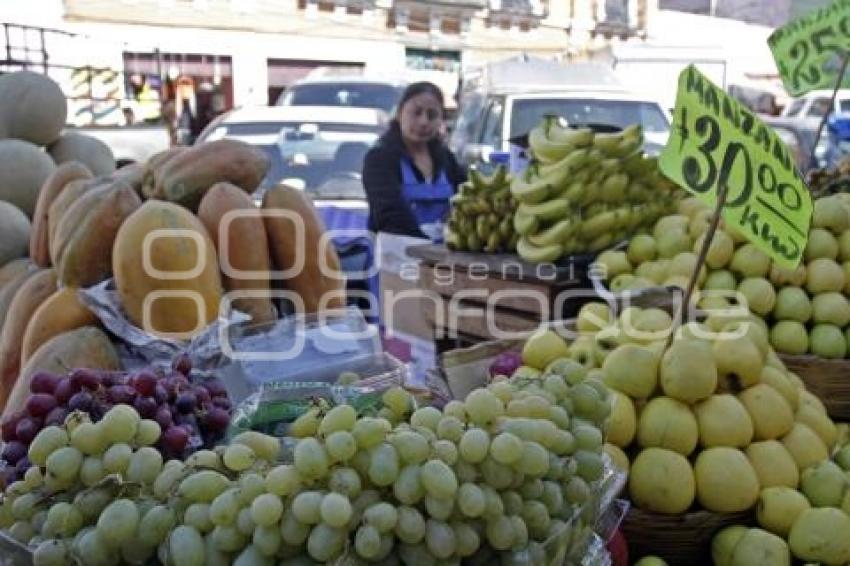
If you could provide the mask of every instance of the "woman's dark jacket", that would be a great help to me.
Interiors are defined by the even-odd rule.
[[[400,165],[402,156],[407,156],[413,165],[414,172],[420,181],[425,181],[424,176],[413,163],[403,143],[399,126],[394,122],[389,129],[369,151],[365,157],[362,176],[369,207],[369,229],[374,232],[384,232],[422,238],[426,237],[420,230],[412,211],[402,196],[402,181]],[[438,178],[443,170],[456,191],[458,185],[466,180],[466,172],[458,163],[451,151],[441,141],[435,140],[429,143],[429,148],[434,167],[434,179]]]

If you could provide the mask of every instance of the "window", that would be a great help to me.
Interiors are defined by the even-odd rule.
[[[481,116],[481,112],[484,105],[484,98],[481,94],[474,92],[463,95],[460,101],[460,108],[458,117],[451,138],[451,147],[454,152],[459,152],[463,146],[473,141]]]
[[[501,100],[497,99],[493,99],[488,108],[484,123],[481,139],[481,144],[491,146],[497,150],[501,149],[502,133],[503,129],[502,125],[503,119],[503,105]]]
[[[813,100],[811,105],[807,113],[808,116],[813,117],[822,117],[827,114],[830,108],[831,102],[831,98],[821,97]]]
[[[845,99],[843,100],[837,101],[838,107],[838,112],[843,113],[850,113],[850,99]]]
[[[803,108],[805,104],[805,99],[796,99],[791,103],[789,107],[785,113],[786,116],[793,117],[799,115]]]
[[[510,138],[526,134],[547,115],[561,116],[571,125],[603,124],[623,128],[633,124],[640,123],[646,133],[665,133],[669,131],[669,123],[658,105],[650,102],[589,99],[528,99],[516,101],[512,112]]]
[[[320,106],[342,106],[363,107],[383,110],[391,114],[401,95],[402,89],[390,84],[365,83],[341,83],[330,82],[296,85],[284,93],[277,105],[290,106],[301,106],[305,105]]]

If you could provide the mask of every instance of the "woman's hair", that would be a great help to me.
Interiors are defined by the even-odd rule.
[[[397,120],[404,105],[412,98],[421,94],[430,94],[436,98],[443,114],[445,105],[443,93],[437,85],[427,81],[423,81],[409,84],[402,94],[397,105],[395,114],[395,120]]]

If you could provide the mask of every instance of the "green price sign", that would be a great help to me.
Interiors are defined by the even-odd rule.
[[[833,88],[837,82],[844,54],[850,51],[850,0],[837,0],[830,5],[805,15],[776,30],[767,40],[774,57],[786,90],[793,96],[798,96],[815,89]],[[850,77],[845,77],[843,86],[850,86]]]
[[[808,189],[797,170],[791,153],[774,131],[763,123],[747,108],[727,95],[691,65],[680,74],[672,133],[660,159],[660,168],[665,175],[709,204],[716,205],[720,186],[726,186],[726,199],[722,212],[725,223],[736,228],[781,266],[791,268],[799,264],[807,241],[812,211],[812,200]]]

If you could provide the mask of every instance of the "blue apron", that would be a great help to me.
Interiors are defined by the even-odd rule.
[[[402,190],[402,196],[413,213],[420,230],[424,234],[435,243],[441,243],[443,239],[443,228],[450,211],[450,200],[454,192],[452,184],[448,180],[445,170],[441,171],[439,176],[434,182],[419,181],[413,168],[411,161],[406,157],[402,157],[401,162]]]

